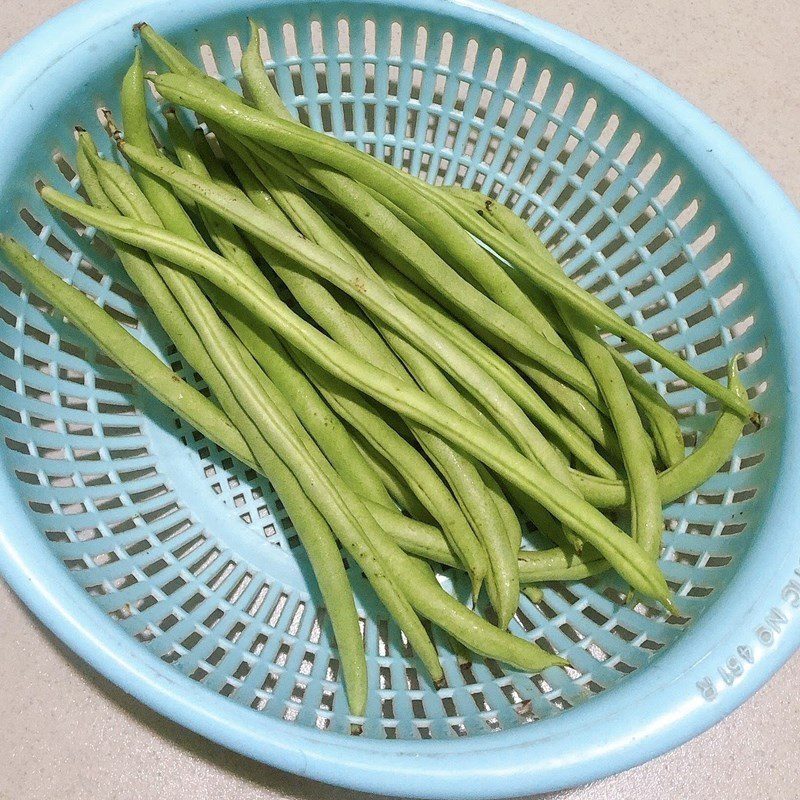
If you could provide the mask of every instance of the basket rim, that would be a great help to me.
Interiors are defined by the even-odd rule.
[[[574,786],[635,766],[680,744],[714,724],[755,692],[800,646],[800,618],[786,592],[786,582],[800,573],[800,537],[796,536],[800,499],[796,476],[800,474],[800,416],[788,403],[782,421],[785,432],[780,468],[763,521],[771,540],[757,539],[731,581],[701,618],[652,665],[631,675],[624,683],[559,717],[487,736],[418,742],[360,739],[306,728],[264,716],[230,702],[175,671],[138,645],[95,606],[37,536],[30,537],[33,526],[6,470],[0,474],[0,501],[5,513],[0,528],[0,570],[19,597],[65,643],[95,669],[151,708],[192,730],[249,757],[298,774],[355,789],[398,795],[452,798],[517,796]],[[442,14],[451,11],[466,21],[486,25],[547,51],[626,101],[691,161],[726,207],[760,262],[770,266],[760,275],[770,293],[776,320],[792,320],[800,300],[800,269],[791,258],[800,248],[800,217],[778,185],[731,136],[699,110],[644,71],[579,36],[491,0],[402,0],[401,6]],[[83,0],[40,26],[0,57],[0,108],[10,114],[24,89],[58,61],[100,31],[128,27],[146,15],[165,32],[219,10],[216,0],[164,3],[153,0]],[[722,688],[713,703],[703,700],[696,684],[704,675],[713,675],[742,644],[752,647],[755,659],[733,683]],[[780,337],[787,392],[800,391],[800,337]],[[768,646],[757,634],[776,609],[784,620]],[[267,3],[243,0],[242,13],[263,11]],[[0,161],[9,147],[0,139]]]

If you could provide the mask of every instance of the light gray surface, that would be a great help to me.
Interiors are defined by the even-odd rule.
[[[141,800],[182,797],[191,800],[217,800],[299,798],[356,799],[352,792],[329,788],[279,772],[220,749],[158,717],[80,663],[32,618],[5,586],[0,583],[0,800],[76,799]],[[684,0],[517,0],[508,4],[533,12],[608,47],[651,72],[706,111],[743,142],[782,185],[796,203],[800,198],[800,96],[796,90],[800,73],[800,4],[787,0],[767,3],[701,0],[693,10]],[[715,728],[673,752],[629,772],[588,786],[552,796],[547,800],[681,800],[698,797],[731,800],[790,800],[799,797],[797,759],[800,734],[800,656],[796,656],[761,692]],[[4,49],[54,13],[71,4],[69,0],[0,0],[0,49]]]

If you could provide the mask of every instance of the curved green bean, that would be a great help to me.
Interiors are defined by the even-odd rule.
[[[717,472],[728,460],[747,420],[741,414],[724,408],[711,432],[684,460],[658,474],[658,485],[662,503],[672,502],[702,484]],[[598,508],[606,509],[623,507],[630,502],[630,492],[627,482],[600,478],[573,470],[573,474],[588,501]],[[734,358],[728,365],[728,386],[745,400],[747,393],[738,375]]]

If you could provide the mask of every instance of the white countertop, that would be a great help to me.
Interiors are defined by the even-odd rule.
[[[193,800],[279,800],[283,798],[368,798],[285,774],[224,750],[167,721],[135,701],[76,659],[26,611],[4,584],[0,583],[0,800],[76,799],[147,800],[182,797]],[[530,11],[604,45],[649,71],[703,109],[737,137],[778,180],[796,204],[800,199],[800,4],[787,0],[759,3],[740,0],[700,0],[698,11],[683,0],[516,0],[508,4]],[[800,658],[799,654],[757,695],[715,728],[680,748],[641,767],[595,784],[550,796],[547,800],[681,800],[703,796],[708,800],[791,800],[799,797],[797,759],[800,750]],[[0,51],[40,23],[71,3],[65,0],[0,0]]]

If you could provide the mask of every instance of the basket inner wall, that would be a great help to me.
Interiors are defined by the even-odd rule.
[[[300,119],[433,182],[456,182],[481,188],[528,219],[573,277],[638,326],[718,378],[734,353],[744,353],[742,379],[768,424],[743,436],[730,463],[700,489],[668,507],[663,569],[676,593],[681,617],[620,603],[624,586],[612,576],[548,587],[538,606],[523,598],[511,629],[565,655],[574,667],[531,677],[487,661],[459,668],[440,635],[448,686],[438,692],[418,669],[401,635],[357,573],[353,576],[361,606],[372,689],[364,736],[399,740],[484,735],[561,714],[651,663],[715,601],[747,554],[780,453],[780,349],[758,277],[734,226],[688,162],[626,106],[534,46],[499,32],[467,25],[455,17],[343,3],[313,11],[310,4],[275,5],[256,19],[268,33],[265,62]],[[240,705],[293,723],[346,734],[349,724],[337,656],[304,556],[280,502],[268,484],[133,386],[128,378],[3,269],[0,287],[0,404],[4,462],[51,553],[108,617],[168,665]],[[106,144],[95,110],[118,105],[116,93],[128,53],[77,87],[55,117],[41,120],[41,137],[31,142],[4,226],[52,267],[92,296],[167,360],[181,376],[203,388],[153,322],[104,240],[46,209],[35,192],[35,180],[76,191],[72,127],[80,123]],[[247,20],[221,15],[205,40],[191,26],[173,38],[192,58],[234,86]],[[629,356],[701,435],[712,425],[719,407],[636,352]]]

